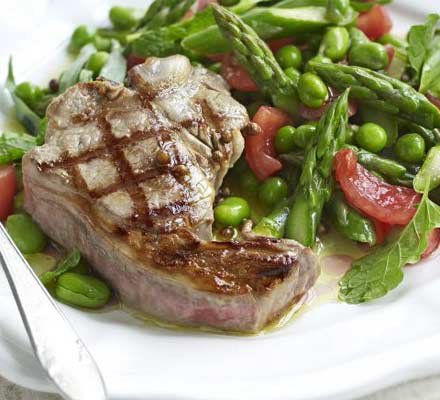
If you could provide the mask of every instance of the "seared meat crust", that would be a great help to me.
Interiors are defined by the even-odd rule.
[[[258,330],[310,288],[317,278],[319,271],[316,258],[311,251],[292,241],[257,237],[250,237],[240,242],[212,242],[213,202],[225,174],[243,152],[243,140],[240,132],[249,122],[245,108],[232,98],[223,79],[201,67],[193,68],[186,57],[175,56],[164,59],[152,58],[129,71],[130,88],[104,80],[77,84],[53,101],[47,111],[48,123],[46,144],[29,152],[23,160],[26,197],[26,208],[52,238],[68,248],[77,246],[101,275],[112,285],[124,301],[138,309],[171,321],[245,331]]]

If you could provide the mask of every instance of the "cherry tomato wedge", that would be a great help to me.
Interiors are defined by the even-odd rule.
[[[129,70],[135,66],[141,64],[145,62],[146,58],[132,53],[128,55],[127,60],[127,70]]]
[[[239,64],[232,55],[228,54],[223,59],[221,71],[223,78],[227,81],[231,88],[241,91],[246,92],[256,92],[259,90],[257,86],[252,79],[246,70],[242,67]]]
[[[421,201],[421,195],[410,188],[392,185],[380,179],[358,163],[356,154],[351,149],[343,149],[336,154],[335,159],[336,178],[349,203],[369,216],[383,223],[394,225],[406,225],[412,218],[416,211],[416,205]]]
[[[426,258],[430,255],[439,247],[440,243],[440,228],[438,228],[433,230],[430,234],[428,238],[428,244],[426,249],[422,255],[422,258]]]
[[[282,169],[282,163],[276,158],[276,154],[274,146],[274,140],[277,130],[291,122],[290,117],[282,111],[276,108],[265,106],[260,106],[252,121],[258,125],[262,130],[256,135],[247,135],[245,141],[245,153],[246,159],[251,169],[260,180],[264,180],[271,176]]]
[[[383,6],[378,5],[374,5],[370,10],[364,13],[360,14],[357,21],[357,25],[359,29],[363,31],[370,40],[375,40],[379,38],[385,34],[390,32],[392,28],[392,21],[388,12]]]
[[[13,210],[13,206],[14,196],[16,192],[17,188],[16,179],[16,174],[15,167],[12,165],[0,166],[0,221],[5,220]]]

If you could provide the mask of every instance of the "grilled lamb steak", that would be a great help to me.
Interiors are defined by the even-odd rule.
[[[132,68],[129,73],[130,88],[104,80],[77,84],[52,102],[47,111],[48,123],[46,144],[29,152],[24,158],[23,167],[27,209],[49,236],[68,249],[78,247],[97,272],[108,281],[125,303],[135,308],[166,320],[191,325],[202,325],[237,331],[257,331],[296,301],[315,283],[319,272],[316,256],[312,252],[293,241],[250,236],[242,241],[212,242],[213,202],[225,174],[238,158],[243,150],[243,140],[240,132],[249,122],[245,108],[233,99],[221,77],[200,67],[192,67],[188,59],[181,55],[163,59],[151,58],[144,64]]]

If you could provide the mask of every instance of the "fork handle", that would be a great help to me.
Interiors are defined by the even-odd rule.
[[[10,286],[32,346],[37,358],[50,379],[54,383],[65,398],[72,400],[103,400],[107,399],[105,384],[96,363],[82,341],[71,326],[11,239],[0,222],[0,261]]]

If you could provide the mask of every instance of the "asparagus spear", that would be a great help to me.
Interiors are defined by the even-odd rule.
[[[275,207],[271,213],[261,219],[254,228],[253,230],[255,234],[263,236],[268,236],[277,238],[281,238],[284,236],[285,224],[290,211],[291,205],[293,200],[293,196],[289,198],[284,200],[276,207]]]
[[[172,24],[179,21],[192,6],[196,0],[155,0],[150,6],[142,19],[139,21],[138,28],[152,29]]]
[[[306,155],[300,180],[295,195],[295,199],[286,224],[286,236],[291,239],[295,239],[304,245],[310,247],[314,245],[317,231],[324,205],[330,198],[332,191],[333,181],[331,173],[334,155],[339,151],[346,141],[346,136],[348,117],[348,96],[349,90],[346,90],[328,109],[321,118],[317,128],[317,138],[309,146]]]
[[[270,49],[252,28],[242,21],[239,17],[222,7],[214,5],[213,8],[216,21],[222,33],[229,42],[238,61],[250,74],[253,79],[259,87],[266,95],[270,96],[274,105],[283,109],[293,114],[297,114],[298,103],[295,85],[291,78],[286,75],[276,60]]]
[[[341,91],[347,88],[351,87],[351,96],[357,99],[364,104],[414,122],[428,129],[440,128],[440,110],[435,106],[423,95],[407,84],[398,80],[385,75],[365,68],[338,64],[329,64],[310,61],[310,67],[330,85]]]
[[[326,17],[326,7],[320,7],[280,8],[276,7],[257,7],[249,11],[242,16],[244,22],[251,26],[257,33],[261,37],[265,40],[287,37],[304,33],[308,34],[319,31],[332,23]],[[199,55],[222,53],[229,51],[231,46],[227,39],[223,36],[217,26],[210,26],[209,28],[196,32],[185,38],[182,42],[182,47],[186,50]]]

